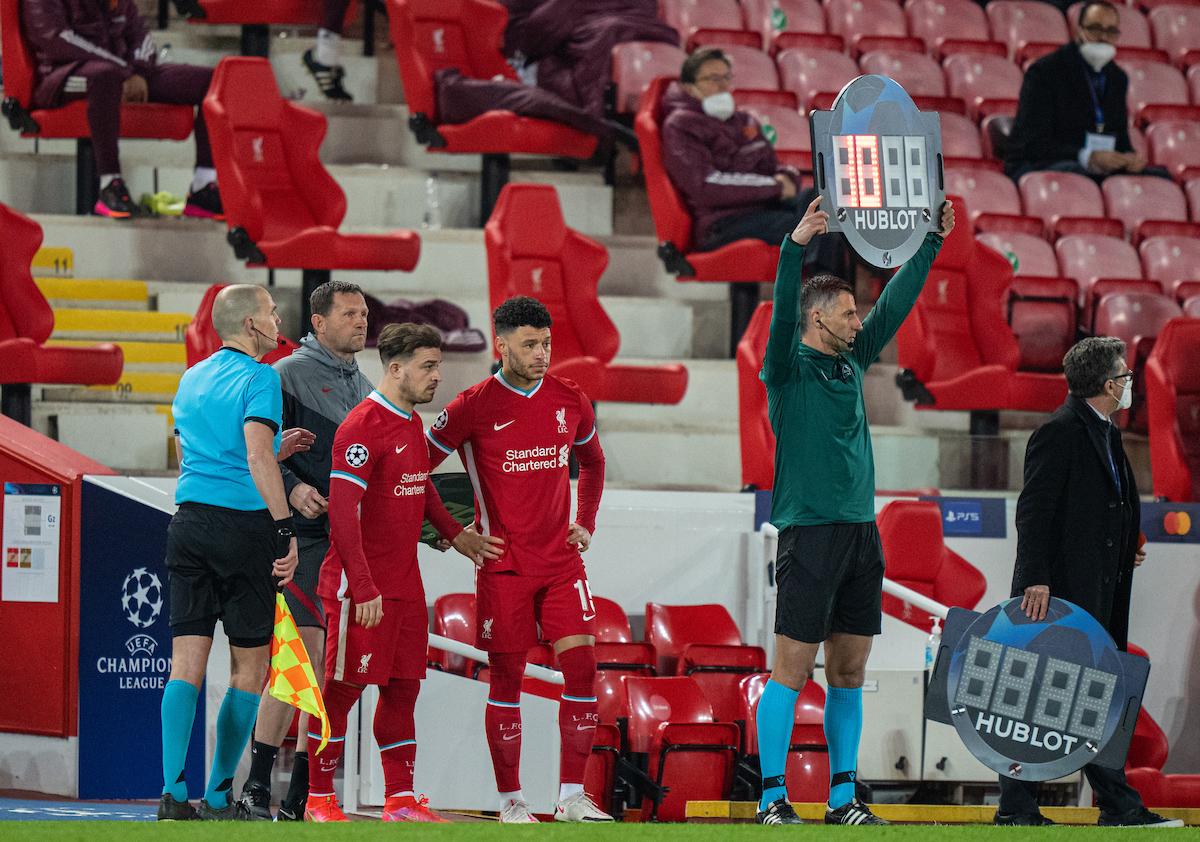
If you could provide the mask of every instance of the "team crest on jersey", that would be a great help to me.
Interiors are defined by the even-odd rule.
[[[345,453],[345,459],[348,465],[355,468],[359,468],[365,465],[369,458],[369,450],[364,444],[356,443],[349,446]]]
[[[448,421],[448,414],[446,409],[443,409],[439,414],[432,425],[432,429],[437,430],[442,430],[446,425]]]
[[[481,637],[484,639],[492,639],[491,629],[494,619],[494,618],[484,619]]]
[[[560,447],[558,457],[558,463],[559,467],[563,467],[568,466],[570,450],[570,445],[565,444]]]
[[[361,674],[366,674],[369,669],[369,662],[373,654],[374,653],[368,653],[361,656],[358,671]]]
[[[558,433],[567,433],[569,432],[566,421],[566,413],[565,406],[556,411],[556,419],[558,423]]]

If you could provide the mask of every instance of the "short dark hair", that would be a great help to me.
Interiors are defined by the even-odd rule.
[[[492,316],[496,335],[507,336],[522,326],[530,326],[538,329],[549,328],[552,324],[552,318],[546,307],[536,299],[526,296],[516,296],[506,300],[493,311]]]
[[[431,325],[421,325],[410,323],[393,323],[385,326],[379,334],[377,345],[381,360],[385,368],[393,361],[398,360],[403,363],[410,361],[417,350],[421,348],[431,348],[440,349],[442,345],[442,338],[439,330]]]
[[[732,67],[731,62],[720,48],[702,48],[691,53],[682,65],[680,73],[680,82],[688,84],[694,84],[700,69],[707,61],[719,60],[725,63],[727,67]]]
[[[1119,16],[1119,11],[1115,5],[1107,0],[1084,0],[1083,4],[1080,8],[1077,23],[1081,28],[1086,15],[1091,8],[1098,6],[1104,7],[1108,9]]]
[[[310,295],[310,310],[312,314],[327,318],[333,307],[335,295],[339,293],[364,295],[361,287],[356,284],[336,280],[332,280],[319,285]]]
[[[1107,381],[1124,373],[1119,367],[1119,362],[1125,357],[1127,343],[1115,337],[1088,337],[1075,344],[1063,358],[1063,368],[1070,394],[1085,399],[1100,395]]]
[[[800,308],[801,336],[808,330],[808,315],[814,310],[822,310],[834,303],[843,291],[854,297],[854,289],[846,280],[831,274],[823,273],[811,277],[801,284]]]

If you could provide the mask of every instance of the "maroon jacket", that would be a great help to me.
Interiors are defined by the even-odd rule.
[[[66,80],[85,62],[98,60],[107,61],[122,67],[127,77],[154,67],[157,58],[155,45],[138,12],[135,0],[20,0],[24,34],[35,50],[38,76],[34,102],[45,107],[54,103]]]
[[[749,113],[737,111],[727,120],[722,121],[704,113],[701,102],[684,91],[678,82],[673,82],[665,93],[661,134],[664,168],[689,209],[693,220],[693,242],[701,242],[714,222],[723,216],[754,210],[780,198],[781,186],[774,178],[779,172],[789,175],[798,187],[800,181],[799,171],[779,163],[770,142],[763,135],[759,123]]]

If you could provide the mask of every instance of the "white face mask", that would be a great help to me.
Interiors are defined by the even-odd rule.
[[[1085,61],[1092,67],[1094,71],[1098,72],[1114,58],[1116,50],[1114,45],[1103,42],[1084,42],[1079,45],[1080,52]]]
[[[703,98],[701,102],[703,110],[707,115],[723,121],[729,119],[735,111],[735,104],[732,94],[728,92],[722,92]]]
[[[1121,396],[1118,401],[1118,410],[1129,409],[1131,406],[1133,394],[1131,383],[1126,382]]]

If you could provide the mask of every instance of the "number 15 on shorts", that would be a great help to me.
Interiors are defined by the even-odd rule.
[[[584,621],[591,621],[596,615],[596,614],[589,585],[586,579],[580,578],[575,581],[574,586],[578,593],[581,605]]]

